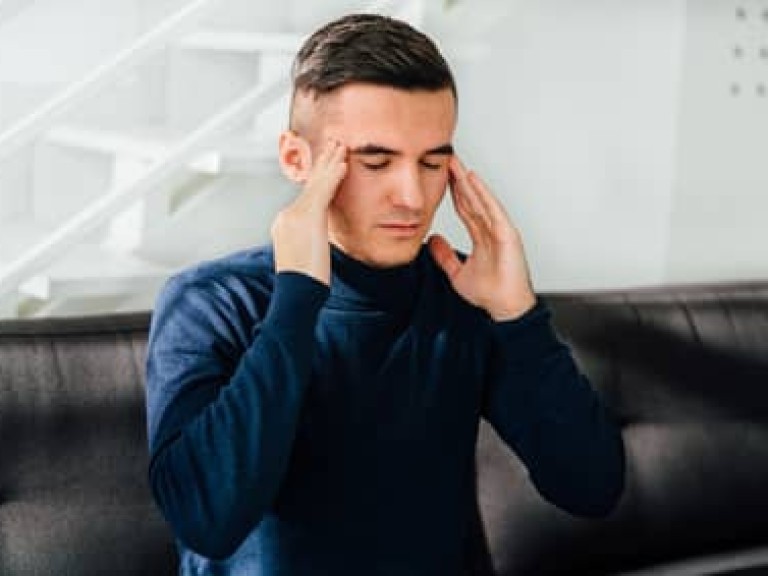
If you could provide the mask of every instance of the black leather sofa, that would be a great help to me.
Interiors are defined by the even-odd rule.
[[[628,453],[628,484],[617,510],[604,521],[574,519],[543,502],[529,484],[524,470],[486,425],[482,427],[478,447],[478,500],[486,537],[472,542],[478,574],[492,566],[502,575],[641,575],[768,574],[768,282],[547,295],[559,334],[571,345],[582,367],[615,410],[623,424]],[[153,505],[146,482],[147,457],[144,408],[143,370],[149,313],[102,317],[0,322],[0,575],[40,575],[173,574],[176,555],[169,531]]]

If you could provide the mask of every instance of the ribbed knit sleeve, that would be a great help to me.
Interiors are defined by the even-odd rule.
[[[268,310],[262,319],[251,317],[242,284],[224,278],[184,278],[171,281],[160,296],[153,317],[147,357],[147,407],[151,458],[149,477],[154,498],[179,539],[192,550],[211,559],[229,557],[256,526],[274,501],[289,461],[303,399],[310,376],[316,320],[329,291],[325,285],[299,273],[286,272],[277,275]]]
[[[559,341],[550,323],[550,313],[541,299],[534,308],[516,320],[492,324],[494,348],[490,381],[486,389],[484,413],[486,417],[504,440],[520,457],[538,491],[552,503],[574,514],[589,516],[603,516],[612,510],[624,489],[624,448],[620,430],[598,395],[579,371],[568,347]]]

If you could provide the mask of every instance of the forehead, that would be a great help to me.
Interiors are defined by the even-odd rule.
[[[401,150],[425,150],[451,142],[456,121],[456,104],[453,94],[449,88],[434,91],[426,90],[410,90],[366,84],[350,84],[315,99],[311,117],[318,137],[339,139],[350,147],[373,143]]]

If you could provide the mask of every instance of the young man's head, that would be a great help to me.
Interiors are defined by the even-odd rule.
[[[456,120],[456,89],[452,73],[431,39],[403,22],[380,15],[348,15],[326,25],[312,35],[297,54],[293,69],[294,90],[290,114],[290,129],[281,136],[280,159],[285,174],[295,182],[302,183],[312,167],[312,161],[328,139],[337,140],[349,148],[347,173],[330,208],[329,231],[331,241],[349,255],[374,266],[393,266],[411,261],[416,255],[444,193],[449,178],[448,161],[452,153],[452,141]]]

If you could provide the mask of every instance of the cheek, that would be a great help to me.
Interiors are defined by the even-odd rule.
[[[370,210],[385,200],[388,190],[394,185],[390,174],[386,172],[376,172],[351,164],[336,197],[346,205],[360,207],[366,207]]]

